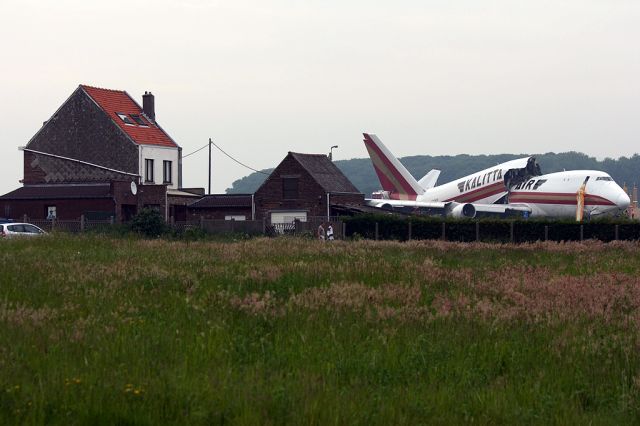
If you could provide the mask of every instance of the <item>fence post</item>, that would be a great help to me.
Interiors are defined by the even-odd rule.
[[[53,231],[55,228],[56,219],[54,218],[52,218],[51,223],[51,230]]]
[[[514,243],[514,222],[512,221],[510,221],[510,242],[513,243]]]
[[[27,214],[23,214],[23,223],[27,223],[28,221],[28,219]]]
[[[545,225],[544,228],[544,241],[547,241],[548,239],[548,225]]]
[[[581,224],[580,227],[580,241],[582,242],[584,238],[584,233],[583,224]]]
[[[342,222],[342,238],[343,240],[346,239],[346,229],[347,225],[346,222]]]
[[[115,222],[114,217],[115,216],[110,216],[110,225],[112,225],[113,226]]]
[[[170,224],[172,228],[175,227],[175,218],[174,216],[170,216]]]
[[[265,235],[266,233],[266,217],[263,217],[262,220],[262,234]]]
[[[410,219],[408,222],[408,241],[411,241],[412,239],[412,222]]]
[[[85,231],[85,216],[83,213],[80,218],[80,231],[83,232]]]
[[[480,241],[480,232],[479,227],[480,229],[480,224],[477,220],[475,224],[476,238],[476,242]]]
[[[446,222],[443,221],[442,224],[442,228],[441,239],[444,241],[446,241]]]
[[[619,226],[617,223],[615,226],[614,237],[614,239],[617,241],[619,238]]]
[[[375,240],[377,241],[379,237],[379,226],[378,222],[375,222]]]

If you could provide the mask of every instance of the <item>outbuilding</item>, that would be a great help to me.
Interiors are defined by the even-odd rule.
[[[364,204],[364,196],[325,154],[308,154],[289,152],[286,156],[254,194],[254,206],[256,219],[266,218],[271,224],[286,223],[291,223],[297,220],[304,222],[311,218],[328,218],[337,215],[334,206],[360,206]]]

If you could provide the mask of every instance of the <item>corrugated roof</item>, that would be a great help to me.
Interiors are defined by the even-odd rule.
[[[306,154],[290,152],[289,154],[293,156],[302,166],[323,188],[327,192],[361,193],[331,160],[324,154]]]
[[[157,124],[144,115],[141,107],[131,98],[127,92],[123,91],[99,88],[83,85],[81,87],[112,119],[132,140],[138,144],[172,147],[177,147],[177,145]],[[130,117],[132,115],[139,115],[147,126],[143,126],[136,124],[130,125],[125,123],[116,113],[125,114]]]
[[[111,198],[110,189],[110,184],[101,184],[99,185],[49,185],[27,186],[19,188],[0,197],[0,199],[7,200],[36,199],[75,199],[98,198]]]
[[[204,208],[227,207],[252,207],[252,196],[247,194],[213,194],[211,195],[206,195],[199,200],[189,205],[189,208]]]

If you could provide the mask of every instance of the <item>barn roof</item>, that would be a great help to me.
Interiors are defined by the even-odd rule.
[[[360,192],[333,162],[324,154],[308,154],[288,152],[313,178],[326,192],[358,193]]]

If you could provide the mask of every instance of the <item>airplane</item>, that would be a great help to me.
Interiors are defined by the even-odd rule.
[[[579,170],[542,174],[539,166],[533,156],[512,160],[441,185],[436,185],[440,170],[432,170],[419,181],[416,180],[375,134],[364,133],[364,142],[383,189],[372,194],[372,198],[366,200],[367,205],[388,210],[397,210],[409,213],[417,210],[429,214],[438,214],[461,218],[472,218],[484,216],[574,217],[580,222],[585,216],[589,218],[607,215],[618,215],[626,210],[630,203],[629,195],[605,172],[590,170]]]

